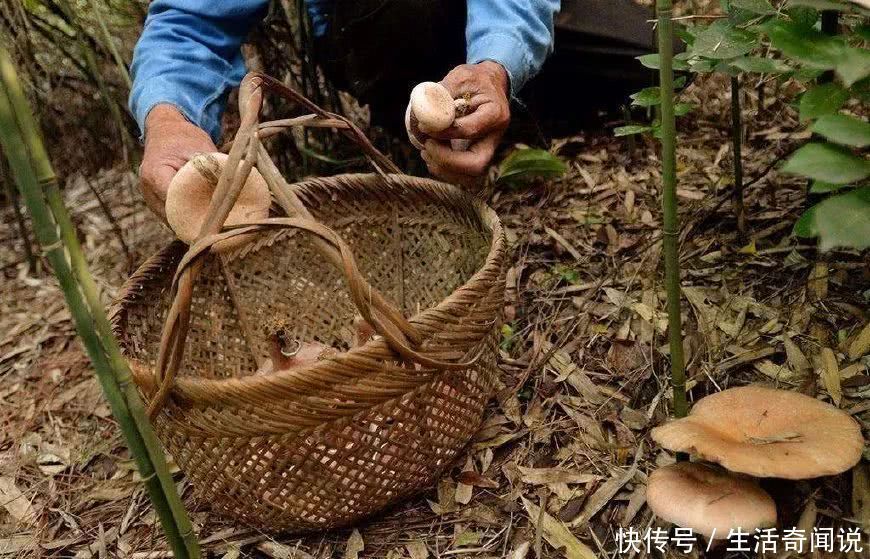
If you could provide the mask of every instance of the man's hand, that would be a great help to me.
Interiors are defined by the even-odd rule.
[[[497,146],[510,121],[509,90],[509,80],[506,70],[497,62],[485,61],[480,63],[460,65],[452,70],[441,82],[455,98],[465,97],[469,99],[469,113],[457,119],[452,127],[433,135],[425,144],[425,149],[421,154],[431,173],[445,180],[462,184],[474,184],[477,178],[485,173]],[[450,139],[464,139],[472,142],[466,151],[453,151],[450,144]]]
[[[152,211],[165,221],[165,203],[167,190],[171,180],[179,169],[197,153],[218,151],[216,147],[207,133],[187,120],[176,107],[166,104],[156,106],[149,112],[145,122],[145,142],[144,155],[140,168],[140,185],[146,203]]]

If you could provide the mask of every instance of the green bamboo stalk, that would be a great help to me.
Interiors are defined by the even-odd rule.
[[[744,198],[743,170],[742,165],[742,125],[739,77],[731,76],[731,102],[733,169],[734,189],[732,198],[739,236],[744,240],[746,232],[746,214]]]
[[[678,249],[679,226],[676,193],[676,134],[674,108],[673,65],[673,29],[671,0],[656,0],[658,43],[660,62],[661,121],[662,143],[662,197],[663,219],[663,250],[667,299],[668,324],[671,365],[671,383],[673,390],[673,412],[675,417],[684,417],[688,411],[686,391],[684,359],[681,329],[680,284]]]
[[[0,48],[0,138],[23,197],[30,211],[37,238],[54,270],[76,323],[77,331],[90,357],[106,397],[130,448],[175,556],[180,558],[197,559],[200,555],[192,526],[182,505],[158,441],[145,415],[144,405],[131,381],[130,371],[114,337],[68,215],[63,205],[55,177],[30,110],[7,52]],[[54,215],[50,213],[43,195],[43,185],[47,185],[49,204]],[[72,269],[64,251],[64,247],[69,251]]]

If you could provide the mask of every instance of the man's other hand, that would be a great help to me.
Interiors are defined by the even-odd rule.
[[[207,133],[187,120],[178,109],[171,105],[162,104],[156,106],[149,112],[145,122],[145,141],[144,154],[140,169],[140,184],[145,202],[152,211],[165,221],[165,203],[167,190],[171,180],[179,169],[197,153],[218,151],[216,147]]]
[[[509,82],[507,71],[499,64],[490,60],[474,64],[466,64],[456,67],[440,82],[456,98],[465,97],[469,99],[469,112],[456,120],[451,127],[437,134],[431,134],[432,138],[426,141],[425,149],[421,154],[432,174],[448,181],[466,185],[475,183],[477,178],[485,173],[501,138],[510,123]],[[467,150],[459,151],[451,149],[450,139],[463,139],[471,142]]]

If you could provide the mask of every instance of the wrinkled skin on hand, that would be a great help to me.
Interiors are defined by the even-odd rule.
[[[451,127],[439,133],[431,134],[421,155],[432,174],[446,181],[468,186],[476,184],[487,169],[498,145],[510,121],[509,82],[506,70],[497,62],[486,61],[476,64],[464,64],[453,69],[441,82],[455,98],[466,97],[469,101],[469,109],[465,116],[458,117]],[[453,150],[450,143],[451,139],[463,139],[471,142],[467,150],[461,151]]]
[[[154,213],[165,221],[165,203],[167,190],[170,182],[180,168],[197,153],[218,151],[207,132],[189,122],[174,106],[164,104],[155,106],[148,114],[145,124],[145,143],[143,160],[140,166],[140,186],[145,202]]]

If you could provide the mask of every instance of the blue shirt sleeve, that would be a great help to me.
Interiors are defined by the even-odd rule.
[[[526,82],[538,72],[553,48],[554,40],[554,18],[560,7],[560,0],[467,0],[467,23],[466,27],[467,63],[476,63],[488,60],[500,63],[507,71],[510,81],[512,95],[516,95]]]
[[[248,32],[265,15],[269,0],[156,0],[151,3],[142,34],[135,48],[131,69],[133,81],[129,104],[136,121],[143,132],[146,115],[156,104],[166,103],[174,105],[192,122],[207,131],[216,142],[219,137],[221,118],[229,90],[239,84],[246,71],[240,48]]]

